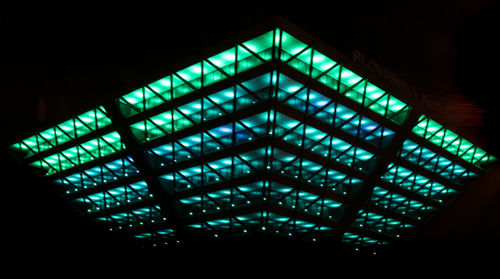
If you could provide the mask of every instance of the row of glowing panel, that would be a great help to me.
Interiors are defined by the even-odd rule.
[[[235,187],[212,191],[205,194],[191,196],[179,199],[182,216],[197,216],[241,207],[253,204],[258,204],[268,201],[274,204],[292,209],[296,209],[302,212],[327,219],[336,220],[340,217],[339,208],[343,205],[340,202],[311,193],[273,182],[263,181],[256,182]]]
[[[93,167],[62,177],[53,182],[57,184],[62,185],[66,194],[71,194],[104,185],[110,183],[114,183],[123,179],[135,176],[139,174],[139,170],[133,165],[133,161],[131,157],[125,157]]]
[[[25,158],[30,157],[38,153],[47,151],[55,147],[73,140],[105,127],[111,124],[111,120],[106,115],[106,110],[102,107],[98,107],[75,117],[69,120],[41,132],[17,143],[11,146],[10,148],[19,152]]]
[[[199,186],[226,180],[271,169],[282,174],[295,178],[299,178],[312,184],[323,186],[325,185],[338,193],[345,194],[359,188],[361,180],[350,177],[338,171],[275,148],[268,147],[255,150],[235,156],[223,158],[200,166],[196,166],[160,176],[162,182],[172,191],[180,191]],[[130,160],[124,159],[115,161],[64,177],[57,181],[67,187],[67,193],[98,186],[137,173]],[[388,182],[392,183],[411,191],[439,202],[454,191],[441,184],[400,166],[391,164],[388,171],[382,178]],[[340,161],[347,165],[354,163],[354,166],[361,166],[372,157],[363,158],[364,151],[350,146],[354,150],[351,157],[331,157],[331,159],[345,159]],[[170,144],[152,150],[156,156],[172,161],[173,155]],[[272,164],[267,166],[265,158],[273,156]],[[353,157],[361,158],[352,162]],[[180,160],[189,158],[176,157]]]
[[[448,152],[461,158],[466,162],[480,167],[484,164],[496,161],[496,158],[477,146],[476,146],[462,137],[427,117],[422,115],[419,120],[418,124],[413,129],[413,133],[414,133],[424,138],[428,141],[442,148]]]
[[[189,225],[192,228],[201,228],[219,231],[229,231],[230,227],[238,227],[253,230],[257,224],[259,230],[274,230],[278,233],[302,233],[315,230],[328,231],[332,229],[312,223],[283,216],[278,216],[273,213],[265,214],[266,223],[261,220],[262,215],[255,213],[249,215],[206,221]],[[291,208],[300,210],[309,214],[324,215],[331,219],[336,220],[331,216],[342,205],[338,202],[323,198],[303,191],[299,191],[286,186],[275,184],[271,196],[278,195],[273,201]],[[147,185],[143,181],[130,185],[109,190],[104,193],[100,193],[76,200],[77,203],[89,204],[93,210],[103,210],[98,207],[109,208],[122,204],[129,204],[148,197]],[[112,229],[134,228],[149,224],[166,222],[166,218],[162,217],[158,205],[130,210],[97,218],[98,220],[108,222]],[[359,226],[374,232],[388,234],[399,238],[402,230],[412,226],[400,221],[361,210],[353,225]],[[206,194],[207,204],[200,212],[209,214],[210,204],[217,200],[217,210],[230,208],[235,206],[224,207],[223,203],[229,204],[230,199],[233,203],[238,203],[238,198],[232,192],[241,191],[251,195],[251,191],[257,191],[259,196],[262,195],[262,189],[257,188],[264,186],[265,182],[242,186],[237,189],[226,189]],[[183,210],[187,212],[192,216],[197,204],[204,201],[202,197],[194,196],[179,201],[184,205]],[[160,237],[169,237],[173,235],[173,230],[166,229],[157,232],[149,233],[142,233],[135,236],[139,238]],[[93,211],[89,207],[89,212]],[[229,224],[233,222],[237,224]]]
[[[170,158],[176,157],[181,161],[186,153],[188,158],[192,156],[200,156],[201,145],[205,144],[204,153],[252,140],[256,136],[262,136],[265,132],[265,127],[275,116],[279,124],[285,125],[285,127],[277,125],[275,129],[276,136],[283,136],[284,140],[298,146],[305,145],[305,147],[324,156],[330,155],[339,161],[351,164],[350,160],[355,160],[355,155],[362,160],[367,160],[373,157],[370,153],[359,148],[355,148],[351,145],[337,138],[332,137],[325,133],[313,127],[305,125],[282,114],[273,112],[266,112],[237,122],[212,129],[204,133],[197,134],[170,144],[154,149],[154,154],[163,155],[170,149]],[[113,132],[46,157],[31,164],[46,170],[46,175],[61,172],[123,150],[118,132]],[[361,130],[365,131],[377,126],[371,120],[359,118],[355,121]],[[393,133],[393,131],[380,129],[380,133],[372,133],[370,137],[364,137],[369,143],[373,140]],[[234,131],[237,135],[232,143]],[[304,142],[301,141],[303,133],[305,135]]]
[[[405,119],[399,116],[404,111],[408,109],[407,105],[328,57],[308,46],[282,30],[276,29],[204,60],[123,96],[119,101],[127,107],[123,114],[129,116],[156,106],[250,69],[268,61],[279,55],[279,60],[305,74],[310,75],[319,82],[339,92],[350,99],[367,107],[371,110],[400,124]],[[277,49],[272,53],[273,45]]]
[[[353,176],[352,178],[338,171],[325,166],[297,156],[276,148],[267,147],[254,150],[237,155],[220,159],[162,175],[161,174],[160,179],[168,191],[177,192],[229,180],[240,177],[250,176],[262,173],[266,171],[272,171],[296,179],[301,179],[305,182],[320,185],[320,187],[328,187],[337,192],[345,194],[351,194],[350,191],[359,187],[349,187],[352,185],[358,185],[362,182]]]
[[[242,120],[240,124],[236,125],[235,123],[218,127],[213,129],[171,142],[152,149],[150,154],[156,157],[155,162],[161,161],[162,166],[191,159],[247,142],[257,140],[259,136],[264,134],[266,122],[259,120],[270,115],[267,112],[253,117]],[[309,151],[327,158],[331,159],[348,166],[355,164],[363,168],[363,161],[368,161],[374,156],[370,152],[350,144],[335,137],[329,135],[313,127],[299,123],[298,121],[285,121],[289,118],[277,113],[277,119],[284,120],[279,123],[287,126],[276,125],[275,132],[278,137],[282,137],[283,141],[298,147],[303,147]],[[252,125],[249,121],[254,121],[256,125]],[[245,129],[244,127],[253,127],[253,129]],[[257,124],[257,120],[262,124]],[[364,169],[365,172],[369,170]]]
[[[50,175],[62,172],[96,160],[99,160],[105,157],[125,149],[118,132],[112,132],[105,135],[99,136],[98,137],[48,156],[34,162],[29,165],[45,170],[45,175]]]
[[[231,217],[205,221],[188,225],[188,228],[197,231],[201,230],[205,232],[210,232],[215,237],[226,236],[224,235],[238,233],[242,234],[252,232],[276,233],[276,234],[292,236],[304,236],[311,241],[311,234],[315,235],[319,234],[324,236],[329,235],[332,231],[331,227],[320,225],[299,219],[286,216],[268,211],[262,211]]]
[[[223,116],[247,105],[255,102],[248,93],[236,91],[233,87],[210,95],[202,99],[197,100],[131,125],[132,132],[142,141],[149,141],[199,124],[203,121],[208,121]],[[329,98],[313,90],[303,90],[296,95],[291,95],[287,90],[296,87],[293,80],[281,75],[280,78],[285,89],[279,90],[282,99],[286,99],[286,104],[302,112],[312,116],[349,134],[365,140],[377,146],[384,146],[389,142],[394,132],[366,117],[344,106],[334,102]],[[272,79],[270,74],[266,74],[248,82],[247,87],[252,87],[268,93],[267,82],[261,81]],[[259,119],[251,118],[257,122],[241,120],[237,125],[240,130],[245,128],[251,132],[256,129],[249,129],[263,124],[270,119],[263,118]],[[288,121],[287,128],[299,128],[298,121],[279,115],[280,119],[276,120],[278,125]],[[256,130],[254,134],[260,132]],[[269,117],[273,117],[272,113]]]
[[[104,210],[121,206],[125,206],[134,203],[147,200],[153,198],[153,195],[149,192],[147,184],[143,180],[138,182],[129,184],[124,186],[120,186],[100,192],[75,199],[74,203],[85,212],[90,213]]]
[[[442,177],[452,182],[461,186],[467,186],[472,180],[478,176],[477,174],[467,169],[456,162],[454,162],[422,146],[417,144],[410,140],[405,140],[399,155],[403,159],[424,169],[431,173],[440,175]]]
[[[110,214],[102,216],[97,217],[96,220],[100,222],[105,222],[109,226],[110,230],[120,230],[127,229],[136,228],[148,225],[166,223],[167,219],[161,214],[161,208],[157,205],[152,206],[148,206],[140,208],[127,210],[122,212]]]
[[[301,237],[313,241],[325,239],[331,235],[333,228],[331,227],[283,215],[268,211],[262,211],[248,214],[212,220],[205,221],[188,225],[188,227],[197,230],[201,230],[212,233],[216,237],[229,234],[254,232],[271,233],[293,237]],[[358,214],[355,225],[373,233],[392,237],[397,239],[410,230],[413,226],[390,218],[361,210]],[[350,232],[346,232],[344,236],[344,241],[353,243],[359,245],[364,245],[387,244],[387,242],[378,240],[368,237],[354,234]]]

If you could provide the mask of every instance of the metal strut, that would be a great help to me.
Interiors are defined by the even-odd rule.
[[[149,192],[155,197],[155,200],[160,207],[160,211],[165,217],[171,228],[173,229],[176,236],[180,241],[187,240],[185,227],[181,223],[174,204],[175,202],[174,197],[163,190],[159,178],[154,174],[154,170],[146,158],[144,146],[139,142],[133,134],[123,115],[121,114],[118,101],[113,102],[104,106],[110,119],[113,123],[122,140],[134,161],[135,167],[143,174],[144,180],[147,183]]]

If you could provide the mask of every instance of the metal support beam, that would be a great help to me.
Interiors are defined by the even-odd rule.
[[[135,138],[133,134],[120,111],[119,105],[116,101],[112,103],[105,105],[105,108],[108,113],[108,115],[120,135],[122,140],[134,161],[136,168],[143,174],[145,182],[147,183],[149,192],[154,195],[163,215],[167,218],[168,223],[176,235],[181,241],[186,239],[185,229],[179,222],[179,217],[174,206],[172,197],[161,188],[161,184],[157,176],[154,175],[153,169],[146,158],[142,144]]]
[[[396,135],[391,142],[380,154],[373,170],[365,181],[365,184],[359,193],[353,197],[353,202],[347,206],[343,217],[339,222],[338,230],[336,232],[329,241],[337,242],[341,241],[344,233],[351,224],[356,218],[358,212],[361,208],[359,205],[366,204],[372,193],[373,189],[379,181],[381,176],[385,173],[389,164],[396,159],[397,153],[402,147],[404,140],[407,138],[413,127],[417,124],[419,115],[413,108],[409,113],[403,125],[396,131]]]

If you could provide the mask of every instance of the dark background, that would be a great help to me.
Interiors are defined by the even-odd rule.
[[[283,16],[346,55],[356,48],[429,95],[455,110],[463,128],[478,136],[478,140],[493,154],[500,154],[497,135],[499,115],[497,104],[498,31],[496,26],[499,9],[498,2],[483,0],[444,1],[349,1],[268,3],[264,2],[212,4],[157,2],[139,5],[120,1],[44,2],[36,4],[23,2],[0,4],[0,91],[2,103],[2,147],[30,135],[33,131],[48,127],[139,87],[171,64],[182,62],[181,57],[201,54],[200,50],[209,47],[261,22],[276,16]],[[151,251],[138,248],[122,236],[105,232],[101,226],[81,219],[52,191],[32,177],[7,154],[2,154],[3,190],[3,250],[15,262],[48,262],[57,266],[63,263],[100,262],[111,259],[133,258],[148,261],[152,258],[196,263],[218,259],[248,258],[251,251],[265,251],[260,257],[281,261],[313,259],[328,266],[330,259],[342,259],[348,263],[390,260],[410,264],[416,259],[432,263],[454,263],[476,259],[499,247],[499,198],[486,205],[488,214],[473,216],[476,230],[461,237],[435,242],[416,239],[372,259],[354,255],[349,251],[312,248],[299,244],[258,237],[250,240],[209,243],[180,251]],[[188,256],[187,250],[198,256]]]

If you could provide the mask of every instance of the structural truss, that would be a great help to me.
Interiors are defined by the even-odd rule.
[[[385,245],[403,238],[445,206],[484,173],[495,158],[484,150],[432,119],[422,111],[354,68],[353,64],[293,28],[275,25],[255,31],[252,35],[210,55],[159,80],[149,83],[134,91],[11,145],[10,149],[25,163],[33,167],[46,180],[52,182],[82,214],[105,224],[109,230],[130,232],[135,238],[155,244],[174,243],[198,235],[219,238],[256,233],[267,233],[319,243],[331,240],[359,246]]]

